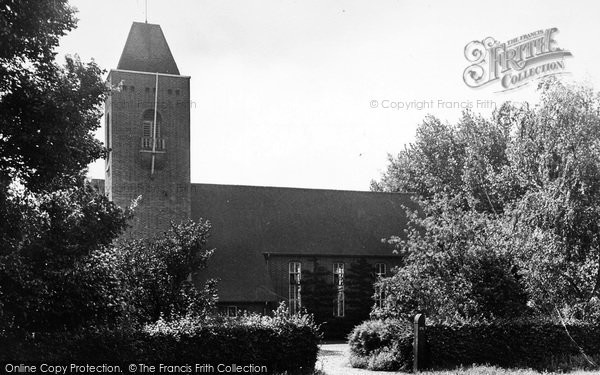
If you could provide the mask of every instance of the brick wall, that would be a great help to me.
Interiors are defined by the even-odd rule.
[[[112,149],[106,163],[106,192],[111,200],[122,207],[128,206],[140,195],[131,232],[145,237],[168,228],[170,220],[178,221],[190,217],[190,116],[189,77],[165,75],[159,75],[157,108],[161,118],[160,137],[165,146],[164,153],[155,154],[155,172],[151,175],[152,154],[148,148],[144,149],[142,141],[143,133],[142,118],[145,111],[154,109],[156,75],[147,73],[112,70],[109,75],[110,84],[121,89],[114,90],[106,102],[105,115],[107,122],[107,145]]]
[[[316,258],[319,266],[325,268],[330,275],[329,283],[333,282],[333,267],[334,263],[344,263],[345,271],[347,273],[353,263],[357,262],[361,258],[366,259],[374,268],[376,263],[382,263],[386,264],[387,270],[387,275],[391,274],[390,272],[393,267],[400,266],[400,261],[398,257],[390,256],[391,257],[347,256],[292,256],[271,254],[268,259],[268,268],[274,289],[281,301],[287,301],[289,292],[289,262],[300,262],[302,265],[302,272],[314,272],[313,266]],[[365,303],[372,303],[372,301],[365,301]]]

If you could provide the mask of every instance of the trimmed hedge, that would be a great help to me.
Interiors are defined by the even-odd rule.
[[[600,355],[600,326],[588,324],[578,324],[566,325],[572,340],[569,336],[562,325],[549,322],[508,322],[503,322],[475,323],[461,326],[445,325],[436,325],[427,327],[426,332],[431,367],[439,367],[446,368],[460,365],[481,364],[488,364],[503,367],[525,367],[539,369],[550,369],[557,358],[580,355],[580,347],[587,355],[594,356]]]
[[[557,370],[563,360],[581,356],[580,347],[587,355],[597,359],[600,355],[600,326],[585,323],[567,325],[570,337],[562,325],[550,322],[530,321],[495,321],[493,322],[478,322],[466,324],[439,324],[426,327],[428,367],[438,369],[446,369],[475,364],[484,364],[510,368],[518,367],[545,370]],[[350,363],[356,367],[367,368],[371,370],[389,368],[405,371],[411,370],[413,355],[412,351],[413,339],[412,326],[407,322],[395,320],[366,322],[356,327],[349,337],[351,356]]]
[[[193,320],[183,320],[169,323],[161,321],[143,330],[131,331],[106,331],[75,334],[55,334],[37,335],[35,339],[21,340],[0,340],[0,362],[13,362],[17,361],[59,363],[70,363],[74,362],[122,364],[135,363],[180,365],[185,364],[226,364],[266,366],[270,373],[283,373],[304,374],[313,372],[318,352],[319,335],[312,321],[302,318],[291,318],[283,319],[262,317],[244,317],[237,319],[220,319],[216,321],[199,323]]]

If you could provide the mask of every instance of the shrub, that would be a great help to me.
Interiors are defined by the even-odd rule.
[[[412,365],[412,347],[413,335],[411,326],[406,322],[398,320],[391,320],[377,320],[367,321],[354,328],[348,337],[351,355],[350,358],[350,363],[353,367],[366,368],[370,370],[397,370],[406,371],[410,369]]]

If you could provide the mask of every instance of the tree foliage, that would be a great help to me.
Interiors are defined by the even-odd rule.
[[[0,141],[0,329],[9,328],[33,331],[75,328],[85,324],[106,324],[121,313],[122,304],[114,287],[118,285],[119,275],[112,272],[114,258],[102,250],[113,241],[126,226],[128,213],[114,205],[85,183],[85,168],[90,162],[105,154],[102,144],[94,138],[93,132],[100,126],[101,106],[107,90],[101,76],[102,72],[95,63],[82,63],[78,57],[67,57],[64,65],[56,64],[54,51],[60,37],[75,27],[74,9],[68,6],[66,0],[46,1],[5,1],[0,4]]]
[[[121,271],[125,278],[124,282],[128,303],[128,319],[134,322],[143,323],[155,322],[158,318],[172,319],[186,315],[205,316],[214,310],[217,300],[215,280],[210,280],[203,285],[195,285],[192,280],[192,275],[203,269],[214,250],[205,248],[211,226],[209,222],[189,220],[179,224],[171,223],[170,230],[152,239],[132,240],[118,244],[114,250],[118,254]]]
[[[10,221],[4,222],[0,252],[0,320],[3,326],[33,331],[44,330],[53,330],[78,327],[84,324],[105,324],[120,314],[121,306],[117,292],[110,288],[118,286],[118,275],[114,274],[114,257],[100,251],[126,227],[127,215],[88,185],[45,193],[13,192],[3,202],[2,217]]]
[[[380,191],[412,191],[422,207],[422,216],[412,212],[410,228],[404,241],[396,237],[390,239],[405,256],[408,265],[387,281],[389,313],[402,315],[422,311],[439,317],[516,316],[532,310],[544,314],[559,312],[585,319],[598,319],[600,291],[600,248],[598,243],[600,198],[600,97],[591,88],[550,79],[539,84],[540,102],[535,106],[504,103],[489,120],[467,111],[456,125],[445,124],[429,116],[418,129],[416,141],[391,160],[380,182],[372,182],[372,189]]]
[[[84,63],[76,57],[67,57],[65,66],[56,64],[54,48],[58,45],[59,38],[75,26],[74,9],[68,6],[66,0],[48,1],[29,1],[5,1],[0,7],[2,33],[0,40],[0,179],[3,185],[7,185],[10,181],[18,178],[23,185],[34,191],[51,190],[71,185],[91,161],[95,160],[103,155],[104,150],[100,142],[94,138],[93,133],[100,125],[100,106],[105,99],[106,87],[101,77],[102,72],[94,62]]]

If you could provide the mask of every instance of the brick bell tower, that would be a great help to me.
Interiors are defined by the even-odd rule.
[[[181,75],[159,25],[134,22],[131,28],[117,67],[109,72],[108,80],[113,89],[105,104],[106,145],[111,150],[106,160],[105,191],[109,198],[121,207],[128,207],[133,200],[140,196],[135,212],[131,235],[148,237],[168,229],[170,220],[179,221],[191,217],[190,179],[190,77]]]

